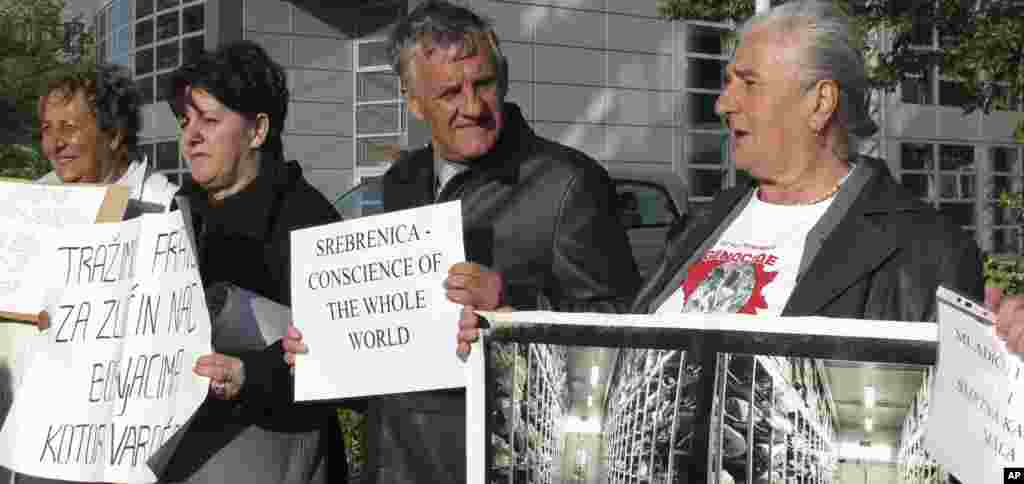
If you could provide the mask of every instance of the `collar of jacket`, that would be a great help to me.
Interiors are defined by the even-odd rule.
[[[814,253],[806,255],[806,270],[802,270],[797,285],[784,311],[783,315],[812,314],[826,304],[831,297],[883,262],[888,255],[897,250],[904,239],[885,234],[884,216],[893,213],[927,210],[926,206],[893,180],[884,160],[859,156],[855,172],[841,189],[832,205],[812,232],[810,250]],[[717,236],[738,214],[742,206],[754,193],[756,182],[744,175],[738,178],[736,186],[722,192],[712,203],[706,215],[697,217],[667,245],[663,261],[638,294],[633,312],[653,312],[681,283],[687,268],[704,252]],[[859,240],[866,243],[850,243]]]
[[[507,102],[504,105],[504,126],[495,147],[487,154],[469,163],[469,168],[455,177],[452,181],[480,176],[499,180],[507,184],[518,183],[520,162],[531,152],[535,135],[525,120],[519,107],[515,103]],[[425,178],[432,188],[435,176],[433,147],[429,145],[422,149],[414,152],[405,158],[395,163],[394,170],[395,179],[400,183],[413,184],[421,183]]]
[[[276,202],[288,185],[292,174],[288,164],[278,157],[268,157],[261,162],[260,172],[252,182],[240,191],[226,198],[218,206],[210,206],[208,192],[189,178],[183,184],[180,194],[187,198],[192,215],[205,225],[205,230],[227,236],[239,236],[256,240],[264,240],[269,237],[273,216],[272,211]]]

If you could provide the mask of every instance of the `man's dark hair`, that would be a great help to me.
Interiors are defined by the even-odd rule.
[[[279,157],[283,156],[282,133],[289,101],[289,93],[284,69],[270,58],[264,49],[254,42],[242,40],[227,44],[212,52],[204,52],[194,61],[178,69],[173,76],[174,95],[171,100],[172,110],[179,116],[184,114],[186,87],[205,90],[224,105],[249,119],[255,119],[259,113],[265,113],[269,118],[269,133],[260,151]]]
[[[411,72],[406,72],[408,66],[408,55],[420,42],[443,46],[461,43],[466,41],[467,36],[474,34],[490,39],[489,45],[493,52],[499,77],[503,84],[507,74],[507,62],[501,52],[490,21],[478,15],[468,8],[456,5],[444,0],[426,0],[398,22],[390,32],[386,46],[388,57],[394,70],[403,82],[409,81]]]
[[[41,120],[47,103],[56,98],[68,104],[79,94],[83,95],[85,103],[96,119],[99,130],[109,134],[120,132],[122,136],[122,145],[127,148],[129,154],[135,151],[142,124],[141,115],[141,94],[127,69],[113,64],[100,64],[81,67],[68,71],[62,71],[49,80],[44,93],[38,100],[38,113]]]

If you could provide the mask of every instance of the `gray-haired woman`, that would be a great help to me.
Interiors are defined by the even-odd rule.
[[[110,183],[128,186],[130,193],[130,211],[135,212],[163,211],[167,209],[178,187],[161,174],[154,172],[150,163],[137,155],[138,134],[141,128],[141,96],[128,71],[117,65],[103,64],[56,76],[49,82],[45,94],[38,100],[38,109],[44,153],[54,169],[37,181],[45,183]]]

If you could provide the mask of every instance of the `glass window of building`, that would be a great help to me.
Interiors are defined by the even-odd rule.
[[[150,44],[154,41],[155,35],[154,24],[152,19],[146,19],[136,23],[135,28],[135,47],[141,47]]]
[[[205,47],[205,1],[157,0],[113,0],[124,4],[120,8],[135,7],[134,16],[129,13],[119,13],[119,18],[135,18],[134,23],[124,26],[124,31],[115,40],[117,46],[128,45],[123,56],[126,65],[131,64],[137,82],[142,90],[144,103],[151,103],[163,100],[170,94],[167,88],[168,75],[186,62],[193,60]]]
[[[729,55],[729,37],[731,33],[729,28],[697,24],[687,24],[686,47],[688,52],[715,55]]]
[[[938,104],[945,106],[956,107],[961,107],[966,105],[973,100],[968,93],[965,85],[961,82],[948,78],[944,76],[940,76],[939,83],[939,89]]]
[[[204,27],[204,5],[199,4],[187,7],[182,12],[182,22],[183,26],[182,31],[186,34],[202,30]]]
[[[130,69],[132,65],[133,44],[132,5],[133,0],[111,0],[98,11],[94,18],[93,32],[95,36],[98,62],[110,62],[122,65]]]
[[[1024,172],[1020,148],[1011,146],[997,146],[989,149],[989,164],[991,176],[986,183],[986,219],[991,225],[992,242],[991,251],[998,254],[1021,254],[1024,250],[1024,240],[1019,226],[1021,222],[1019,210],[1001,207],[999,202],[1000,194],[1005,193],[1016,193],[1024,191]]]
[[[135,18],[140,19],[153,13],[154,0],[135,0]]]
[[[180,0],[156,0],[156,9],[158,12],[172,8],[176,7],[180,4]]]
[[[156,22],[156,39],[159,41],[170,39],[179,35],[179,16],[178,11],[173,11],[158,15]]]
[[[388,165],[398,157],[402,146],[407,145],[406,106],[400,91],[400,84],[397,74],[393,72],[386,54],[384,39],[380,38],[357,39],[354,43],[355,96],[354,111],[355,142],[353,144],[356,167],[370,169],[365,173],[370,174]]]
[[[114,0],[112,4],[112,16],[111,23],[114,28],[119,28],[130,25],[131,21],[131,5],[130,0]]]
[[[359,42],[358,49],[359,67],[368,67],[372,68],[389,66],[389,59],[387,55],[385,43],[380,41]]]
[[[704,22],[688,21],[676,25],[685,40],[685,66],[680,74],[683,82],[683,119],[686,132],[683,138],[682,174],[687,183],[691,208],[698,211],[706,207],[717,193],[735,182],[735,170],[731,158],[728,132],[715,110],[715,105],[724,85],[724,73],[734,43],[730,25]]]
[[[135,76],[141,76],[152,73],[154,68],[154,50],[148,48],[146,49],[137,51],[135,55]]]
[[[173,41],[161,44],[157,47],[156,62],[156,67],[158,70],[175,69],[179,64],[179,48],[177,39]]]
[[[900,182],[915,195],[931,205],[953,222],[970,232],[977,230],[978,190],[978,178],[975,166],[975,147],[971,145],[919,143],[904,142],[900,144]]]
[[[388,71],[372,72],[363,72],[358,76],[357,93],[357,101],[381,101],[394,100],[396,96],[400,96],[400,83],[397,75],[389,69]]]
[[[900,82],[901,98],[902,103],[913,104],[928,105],[933,104],[931,69],[927,69],[923,75],[914,75]]]
[[[205,47],[205,40],[203,35],[184,38],[182,41],[182,63],[185,64],[193,61],[202,53]]]

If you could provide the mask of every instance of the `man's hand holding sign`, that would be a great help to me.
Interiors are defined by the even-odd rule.
[[[465,387],[464,364],[450,353],[450,334],[444,331],[457,316],[459,308],[446,301],[441,287],[447,266],[464,258],[460,206],[458,201],[326,225],[292,232],[292,281],[294,317],[303,331],[291,326],[284,337],[285,358],[295,369],[296,401],[333,399],[458,387]],[[310,354],[302,341],[304,337],[311,340],[331,343],[332,347]],[[352,368],[376,368],[373,374],[352,372]],[[295,354],[301,354],[300,362],[295,363]]]

